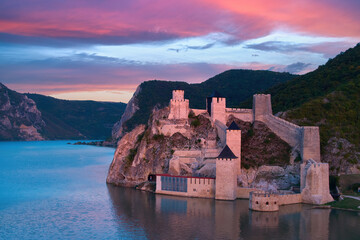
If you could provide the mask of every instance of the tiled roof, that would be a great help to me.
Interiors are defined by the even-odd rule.
[[[228,128],[228,130],[240,130],[239,126],[233,121]]]
[[[237,158],[228,146],[226,145],[222,151],[217,158],[224,159],[233,159]]]

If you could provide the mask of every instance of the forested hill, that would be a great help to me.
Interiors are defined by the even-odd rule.
[[[152,109],[156,106],[160,108],[167,106],[171,98],[172,90],[177,89],[185,90],[185,98],[190,100],[190,108],[201,108],[205,109],[205,99],[215,90],[227,97],[227,107],[234,107],[257,92],[263,91],[274,85],[288,81],[292,79],[296,76],[288,73],[281,73],[269,71],[239,70],[228,70],[213,77],[199,84],[190,84],[183,82],[157,81],[149,81],[143,82],[140,86],[141,90],[138,95],[134,96],[133,99],[138,108],[138,109],[129,120],[126,121],[123,127],[128,131],[132,129],[137,125],[142,123],[146,123],[151,113]]]
[[[360,43],[352,48],[330,60],[323,66],[321,66],[316,70],[303,76],[298,77],[293,80],[270,89],[268,92],[272,94],[272,101],[276,112],[287,110],[283,116],[289,120],[300,125],[315,125],[320,127],[322,157],[323,161],[329,162],[332,174],[345,173],[360,173]]]
[[[126,106],[124,103],[87,101],[62,100],[38,94],[26,94],[26,96],[34,101],[41,114],[42,118],[45,122],[45,126],[41,132],[45,139],[104,139],[111,136],[111,129],[114,124],[122,115]]]
[[[319,66],[319,68],[312,72],[297,77],[285,83],[272,87],[265,92],[272,94],[272,99],[274,112],[283,111],[297,107],[306,102],[321,96],[323,96],[336,90],[349,83],[360,76],[360,44],[358,44],[353,48],[348,49],[346,52],[338,54],[335,58],[329,60],[325,65]]]

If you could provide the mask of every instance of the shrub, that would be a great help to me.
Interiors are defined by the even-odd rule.
[[[200,126],[200,120],[197,118],[196,118],[191,122],[191,126],[193,127],[197,127]]]
[[[164,139],[164,135],[162,134],[155,134],[154,136],[153,134],[153,139],[156,141],[160,141]]]

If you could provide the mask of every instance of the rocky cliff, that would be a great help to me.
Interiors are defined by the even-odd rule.
[[[45,125],[40,112],[37,108],[35,102],[31,99],[24,95],[18,93],[9,89],[0,83],[0,140],[43,140],[41,132]]]
[[[129,187],[135,186],[147,180],[149,174],[156,174],[167,173],[175,175],[215,177],[216,167],[215,159],[222,149],[222,144],[216,130],[212,125],[208,113],[196,116],[191,112],[188,120],[168,120],[169,108],[160,109],[153,112],[147,125],[140,125],[130,132],[125,134],[120,140],[108,173],[107,182],[112,184]],[[231,125],[231,121],[235,121],[242,130],[242,142],[243,146],[242,163],[243,174],[238,180],[238,185],[246,187],[257,187],[269,190],[288,189],[292,186],[299,185],[299,163],[292,157],[289,145],[283,141],[273,133],[261,122],[250,123],[242,121],[231,116],[227,125]]]
[[[139,94],[141,91],[141,85],[139,85],[136,90],[132,97],[128,103],[123,114],[118,122],[115,123],[112,129],[112,138],[115,140],[120,139],[124,134],[125,133],[124,128],[124,123],[128,120],[133,117],[134,113],[139,109],[137,98]]]

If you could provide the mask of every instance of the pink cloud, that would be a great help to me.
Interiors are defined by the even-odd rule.
[[[100,41],[126,42],[156,41],[177,38],[205,35],[214,32],[221,32],[233,35],[236,39],[241,40],[263,36],[279,27],[315,34],[337,36],[347,36],[360,37],[359,13],[359,4],[354,1],[345,1],[345,3],[339,3],[333,0],[328,1],[322,0],[316,1],[304,0],[300,1],[278,0],[209,0],[175,1],[171,0],[105,1],[77,1],[71,4],[65,1],[51,1],[39,0],[32,4],[27,4],[22,1],[0,2],[0,32],[10,34],[26,36],[61,38],[92,39]]]

